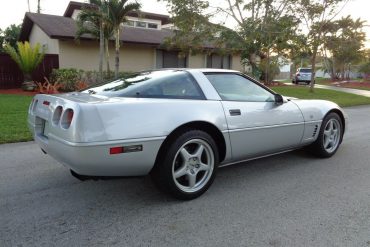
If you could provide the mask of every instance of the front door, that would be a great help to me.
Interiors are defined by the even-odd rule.
[[[301,141],[304,130],[304,120],[301,112],[297,105],[289,101],[277,106],[273,93],[245,77],[236,73],[210,73],[206,75],[221,97],[228,126],[232,149],[233,160],[241,160],[251,158],[257,156],[286,150],[298,145]]]

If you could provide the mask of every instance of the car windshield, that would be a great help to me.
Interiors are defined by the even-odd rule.
[[[162,70],[160,71],[154,71],[135,73],[120,79],[88,88],[82,91],[84,93],[95,94],[113,97],[126,97],[149,98],[166,98],[189,99],[204,99],[204,96],[196,81],[194,79],[188,72],[181,70]]]
[[[299,72],[304,73],[311,73],[311,69],[300,69]]]

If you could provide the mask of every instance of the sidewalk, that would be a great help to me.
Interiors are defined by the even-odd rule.
[[[370,91],[357,89],[345,88],[338,87],[334,86],[329,86],[325,85],[315,84],[315,88],[327,89],[331,90],[340,91],[342,92],[354,94],[367,97],[370,97]],[[283,83],[286,85],[292,86],[292,84],[290,83]]]
[[[369,97],[370,97],[370,91],[357,89],[345,88],[338,87],[334,86],[329,86],[325,85],[315,84],[315,87],[318,88],[334,90],[343,92],[350,93],[362,96]]]

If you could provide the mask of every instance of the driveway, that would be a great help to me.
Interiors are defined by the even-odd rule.
[[[33,142],[27,143],[0,145],[0,246],[203,246],[370,246],[370,106],[345,109],[351,118],[350,128],[341,147],[336,155],[329,159],[316,159],[302,151],[297,151],[220,169],[215,182],[208,192],[196,200],[185,202],[174,200],[158,192],[152,185],[149,177],[98,181],[79,182],[69,174],[68,170],[41,152]]]

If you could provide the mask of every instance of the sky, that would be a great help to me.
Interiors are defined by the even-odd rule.
[[[0,28],[4,29],[11,24],[18,24],[22,23],[22,20],[26,11],[28,11],[28,7],[27,0],[12,0],[10,1],[4,1],[0,10]],[[349,0],[349,3],[345,7],[340,14],[340,16],[345,16],[350,15],[354,18],[360,18],[363,20],[367,21],[364,31],[367,33],[367,47],[370,47],[370,16],[369,12],[370,8],[370,0]],[[41,0],[41,12],[46,14],[63,15],[64,12],[70,0]],[[144,11],[162,14],[168,14],[165,2],[156,0],[138,0],[142,5],[142,10]],[[31,7],[31,12],[36,12],[37,4],[37,0],[29,0]],[[85,2],[87,1],[81,0],[73,0],[80,2]],[[216,0],[211,3],[217,2]]]

